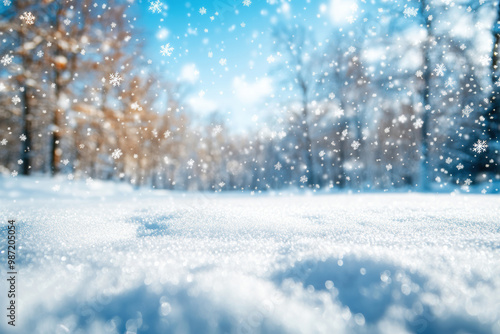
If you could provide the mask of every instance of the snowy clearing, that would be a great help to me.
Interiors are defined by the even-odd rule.
[[[496,195],[369,194],[361,195],[285,195],[279,196],[230,193],[206,195],[160,191],[134,191],[127,187],[102,183],[91,185],[62,182],[58,191],[51,190],[54,180],[0,179],[2,236],[5,240],[7,219],[17,219],[19,244],[18,255],[18,323],[14,332],[4,321],[0,322],[0,333],[373,333],[500,333],[500,197]],[[2,241],[0,248],[4,259],[6,243]],[[6,291],[6,281],[2,278],[1,293]],[[7,263],[2,259],[1,266],[3,272]]]

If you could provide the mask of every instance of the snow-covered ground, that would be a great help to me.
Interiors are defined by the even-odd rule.
[[[42,179],[0,178],[2,277],[6,267],[6,227],[8,217],[18,220],[18,304],[16,331],[7,326],[5,314],[1,314],[0,333],[346,333],[500,333],[500,197],[496,195],[371,194],[361,195],[258,195],[230,193],[206,195],[160,191],[133,190],[126,186],[102,183],[89,185]],[[6,279],[1,277],[0,294],[7,294]],[[1,297],[2,308],[6,314],[6,298]]]

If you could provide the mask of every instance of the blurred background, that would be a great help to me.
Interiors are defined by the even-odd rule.
[[[217,191],[309,188],[368,191],[460,189],[466,191],[477,185],[484,193],[500,191],[500,134],[498,58],[500,7],[499,1],[404,0],[364,0],[170,1],[65,1],[3,0],[0,4],[0,173],[9,178],[24,175],[49,175],[82,180],[110,180],[163,189]]]

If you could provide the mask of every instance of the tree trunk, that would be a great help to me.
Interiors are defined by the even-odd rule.
[[[421,130],[421,141],[422,139],[421,147],[420,170],[420,175],[419,186],[421,190],[426,191],[430,190],[429,165],[429,147],[428,139],[430,116],[431,110],[427,110],[425,106],[430,106],[430,84],[432,71],[430,57],[430,50],[432,35],[432,29],[431,22],[428,18],[424,17],[424,24],[427,32],[426,41],[424,45],[423,56],[424,68],[423,75],[424,87],[422,91],[422,99],[424,108],[423,113],[423,124]],[[423,15],[425,15],[426,1],[422,0],[421,3],[421,11]]]
[[[26,140],[22,141],[22,146],[21,159],[23,160],[22,171],[22,175],[29,175],[31,170],[31,154],[32,136],[31,109],[30,104],[28,100],[28,88],[25,84],[22,94],[22,100],[24,108],[23,113],[23,133],[26,137]]]
[[[52,125],[53,127],[52,131],[51,148],[51,161],[50,159],[51,174],[55,175],[59,173],[59,166],[61,151],[60,147],[59,147],[61,139],[61,116],[60,118],[61,111],[59,108],[60,91],[61,87],[58,83],[59,79],[59,73],[60,72],[56,71],[56,76],[55,101],[56,105],[53,116],[53,121]]]
[[[307,102],[305,101],[303,102],[302,119],[305,125],[303,126],[304,132],[304,142],[306,149],[306,165],[307,169],[308,185],[313,188],[317,184],[316,177],[314,168],[313,151],[312,141],[311,141],[309,125],[308,120],[308,116],[309,112],[308,111]]]
[[[498,65],[500,58],[499,52],[500,36],[500,2],[497,6],[497,15],[492,31],[494,42],[492,53],[491,81],[492,89],[490,99],[490,107],[488,111],[488,127],[489,137],[491,141],[495,141],[495,145],[489,145],[492,146],[493,152],[500,149],[500,80],[498,69]],[[496,165],[495,163],[493,169],[497,175],[500,174],[500,162],[497,157]],[[498,153],[493,153],[493,155],[498,157]]]

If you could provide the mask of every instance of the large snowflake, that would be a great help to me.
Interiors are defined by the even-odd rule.
[[[24,21],[26,24],[30,25],[34,24],[35,18],[35,16],[30,12],[24,12],[20,17],[20,19]]]
[[[161,46],[160,54],[161,52],[162,56],[171,56],[172,53],[174,49],[175,48],[171,47],[169,43],[165,44],[167,45]]]
[[[13,56],[8,55],[4,55],[0,61],[4,66],[8,65],[9,64],[12,62]]]
[[[123,79],[120,75],[120,74],[116,72],[117,73],[111,74],[110,73],[109,82],[110,84],[114,86],[119,86],[123,80]]]
[[[444,76],[444,72],[447,70],[444,64],[438,64],[434,70],[434,71],[437,77],[438,76]]]
[[[119,159],[122,155],[123,154],[121,150],[119,149],[115,149],[112,153],[111,155],[114,160]]]
[[[472,109],[470,105],[467,105],[462,111],[462,117],[466,116],[468,118],[471,113],[473,112],[473,107]]]
[[[486,141],[484,140],[478,140],[477,142],[473,144],[473,146],[472,150],[477,153],[480,153],[485,152],[488,146]]]
[[[162,3],[160,0],[156,0],[155,2],[151,1],[150,4],[149,10],[153,13],[161,12],[163,4]]]
[[[404,16],[406,17],[415,16],[413,17],[417,16],[418,10],[418,8],[412,7],[406,7],[403,12]]]

